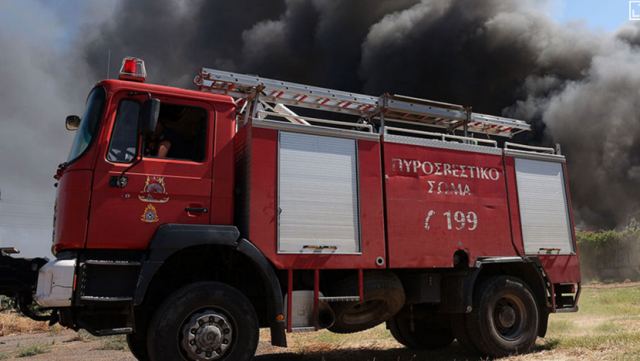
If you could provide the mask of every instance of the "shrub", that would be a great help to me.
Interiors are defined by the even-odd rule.
[[[620,281],[628,279],[640,280],[640,224],[634,218],[625,228],[618,230],[583,231],[577,232],[577,241],[581,259],[581,265],[584,277],[589,280]]]

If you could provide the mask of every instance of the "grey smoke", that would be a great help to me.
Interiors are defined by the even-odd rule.
[[[474,110],[523,118],[533,123],[535,132],[519,141],[551,145],[559,141],[568,158],[574,205],[579,223],[586,227],[614,227],[625,223],[640,210],[640,119],[637,110],[640,80],[634,69],[640,60],[640,29],[634,25],[623,28],[615,34],[593,31],[579,24],[558,24],[547,16],[543,5],[533,1],[393,0],[313,0],[223,1],[115,0],[90,2],[74,12],[56,11],[36,1],[2,2],[0,14],[20,14],[15,20],[0,22],[1,63],[0,118],[2,129],[0,136],[0,188],[33,200],[52,201],[51,176],[56,164],[65,158],[70,138],[61,130],[64,114],[79,113],[91,83],[106,76],[107,52],[111,52],[111,75],[118,70],[120,58],[129,55],[144,57],[151,82],[189,87],[198,68],[206,66],[373,94],[391,92],[474,106]],[[0,241],[6,242],[8,231],[0,226]]]
[[[567,155],[577,218],[585,227],[614,227],[625,223],[639,210],[640,192],[638,185],[640,122],[636,111],[639,83],[633,69],[639,58],[640,32],[637,27],[624,28],[614,35],[592,31],[580,24],[559,24],[548,18],[542,5],[534,1],[496,0],[474,1],[397,1],[383,0],[371,1],[288,0],[251,2],[203,2],[184,12],[168,1],[122,2],[128,14],[104,24],[102,34],[86,50],[90,60],[99,59],[107,47],[117,48],[122,55],[131,53],[146,56],[154,78],[171,84],[187,85],[196,70],[203,65],[373,94],[392,92],[470,105],[479,111],[525,118],[534,125],[535,133],[522,141],[550,145],[559,142]],[[152,14],[179,14],[168,21],[162,16],[144,16],[150,9]],[[97,70],[105,65],[94,61]]]
[[[54,197],[53,176],[57,164],[65,161],[70,147],[71,137],[64,129],[64,115],[81,113],[87,92],[94,80],[76,42],[76,37],[82,30],[86,36],[91,34],[91,29],[83,29],[88,18],[99,19],[109,12],[108,2],[92,4],[67,4],[56,10],[46,3],[30,0],[20,1],[0,1],[0,192],[0,246],[17,246],[25,256],[42,256],[48,254],[51,241],[52,212]],[[83,16],[75,17],[77,11]]]

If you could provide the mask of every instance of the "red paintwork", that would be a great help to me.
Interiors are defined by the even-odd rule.
[[[157,85],[115,80],[107,80],[98,84],[107,89],[107,100],[100,130],[93,143],[84,155],[65,169],[61,178],[58,200],[60,208],[57,213],[55,251],[85,247],[97,249],[145,249],[158,226],[164,223],[200,223],[233,224],[233,198],[232,193],[234,181],[232,143],[235,124],[232,115],[236,109],[230,97]],[[127,172],[128,184],[124,189],[109,187],[109,177],[119,174],[131,164],[116,164],[106,161],[106,154],[119,100],[128,96],[129,91],[149,92],[163,102],[196,106],[205,108],[208,114],[208,126],[206,160],[202,163],[187,161],[146,158]],[[64,211],[67,196],[66,179],[79,169],[96,169],[92,180],[90,175],[83,185],[87,189],[87,197],[79,199],[75,204],[82,203],[86,210]],[[144,186],[147,176],[163,176],[169,199],[166,203],[153,203],[141,201],[138,197]],[[149,203],[156,209],[160,221],[153,223],[142,222],[140,218]],[[207,207],[212,211],[207,214],[187,214],[185,207]],[[90,202],[89,229],[85,238],[86,222],[78,222],[78,218],[86,220],[87,206]]]
[[[287,274],[287,315],[292,315],[293,299],[293,269],[288,269]],[[292,332],[292,321],[293,317],[287,317],[287,332]]]
[[[516,254],[511,243],[510,230],[502,157],[497,155],[385,142],[384,146],[385,182],[387,213],[389,264],[391,268],[415,268],[452,267],[454,253],[461,249],[467,252],[471,265],[480,256],[512,256]],[[475,212],[478,222],[475,230],[471,225],[459,230],[458,225],[453,218],[454,211]],[[406,163],[401,168],[398,159],[411,161],[430,162],[435,167],[440,163],[440,176],[429,165],[425,166],[426,173],[420,170],[414,172],[413,164],[407,170]],[[481,167],[494,169],[491,174],[497,180],[472,178],[472,171],[469,166]],[[450,172],[445,175],[444,164],[465,165],[465,170],[458,169],[457,176]],[[469,186],[470,195],[456,195],[450,190],[459,185],[464,189]],[[439,190],[444,191],[444,183],[450,189],[449,194],[437,193],[441,181],[443,185]],[[452,211],[452,222],[450,231],[445,212]],[[431,210],[435,212],[429,220],[429,230],[425,229],[426,217]]]
[[[54,231],[55,229],[54,240],[53,253],[56,253],[65,248],[82,248],[85,240],[88,219],[89,201],[91,194],[91,184],[92,172],[87,170],[76,170],[74,171],[67,171],[60,180],[58,185],[56,205]]]
[[[284,269],[290,268],[301,269],[340,269],[377,268],[375,262],[376,256],[385,258],[384,226],[380,158],[380,143],[373,141],[358,140],[360,208],[362,255],[305,255],[277,254],[277,193],[277,130],[246,126],[241,132],[240,137],[248,144],[250,176],[249,183],[250,192],[248,237],[277,268]]]
[[[505,180],[507,189],[508,202],[508,206],[510,214],[511,224],[511,231],[512,243],[514,246],[516,253],[520,256],[524,256],[524,245],[521,226],[519,208],[519,202],[517,190],[517,185],[515,167],[515,159],[512,157],[504,157]]]
[[[233,224],[234,217],[235,158],[233,141],[236,130],[235,113],[236,109],[233,103],[215,101],[216,117],[214,135],[214,139],[212,179],[212,197],[210,217],[211,224]]]
[[[581,283],[579,259],[577,255],[573,255],[569,256],[565,255],[540,255],[539,258],[551,282],[556,284],[559,283]]]
[[[62,171],[57,201],[55,251],[85,247],[96,249],[145,249],[158,226],[164,223],[240,224],[241,219],[234,219],[235,159],[247,156],[249,171],[246,179],[248,200],[237,213],[248,215],[243,235],[254,243],[276,268],[289,270],[298,269],[358,269],[362,279],[362,269],[383,268],[452,268],[454,252],[461,249],[468,253],[471,266],[478,257],[523,255],[523,248],[514,160],[510,157],[430,147],[364,140],[357,140],[360,202],[359,206],[361,246],[362,253],[357,255],[277,254],[277,130],[246,126],[236,135],[234,119],[236,108],[230,97],[157,85],[115,80],[98,83],[107,89],[107,103],[97,138],[81,158]],[[118,104],[130,91],[149,92],[163,102],[198,106],[207,110],[208,120],[206,160],[202,163],[148,158],[127,171],[128,184],[124,189],[109,187],[109,176],[118,175],[130,164],[112,164],[105,159]],[[397,159],[481,167],[492,170],[495,179],[464,178],[451,172],[439,174],[414,172],[399,166]],[[539,256],[553,283],[580,283],[578,256],[545,256]],[[164,203],[151,203],[138,199],[148,176],[163,176],[169,200]],[[446,211],[476,212],[478,228],[457,230],[454,219],[450,231],[445,216]],[[468,186],[470,195],[437,194],[438,183]],[[148,203],[156,208],[159,221],[154,223],[141,222],[140,218]],[[203,215],[187,214],[184,207],[209,207],[210,213]],[[429,221],[430,230],[425,230],[425,219],[429,209],[435,212]],[[386,260],[383,266],[376,266],[377,256]],[[433,182],[434,190],[429,193],[429,182]]]

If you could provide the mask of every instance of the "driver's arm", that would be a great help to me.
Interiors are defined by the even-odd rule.
[[[160,158],[166,158],[171,147],[171,142],[167,140],[161,140],[158,147],[157,157]]]

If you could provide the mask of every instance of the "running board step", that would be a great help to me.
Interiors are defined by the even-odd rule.
[[[85,301],[100,302],[129,302],[133,300],[133,298],[131,297],[112,297],[90,296],[80,296],[81,300]]]
[[[119,261],[103,260],[87,260],[83,262],[83,263],[87,265],[110,266],[141,266],[141,263],[136,261],[125,261],[117,260]]]
[[[293,329],[292,327],[292,332],[298,332],[296,333],[307,332],[311,332],[316,331],[316,328],[314,327],[294,327]]]
[[[131,327],[124,327],[122,328],[104,329],[95,331],[95,334],[101,336],[119,335],[122,334],[129,334],[133,333],[133,328]]]
[[[318,298],[318,299],[322,301],[329,302],[360,302],[360,297],[358,296],[333,296],[335,297],[327,296],[322,296]]]

